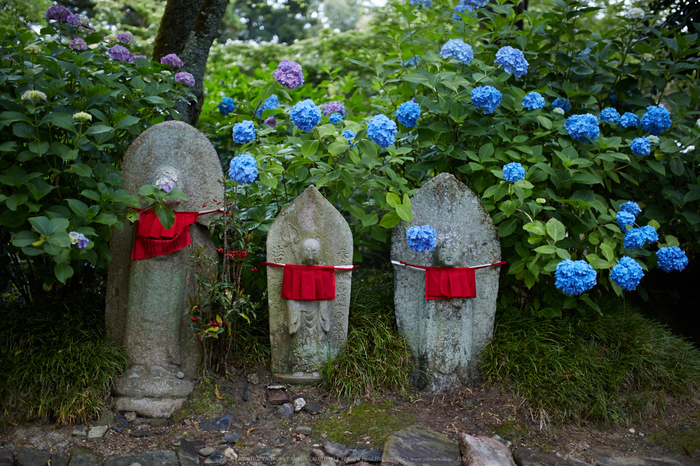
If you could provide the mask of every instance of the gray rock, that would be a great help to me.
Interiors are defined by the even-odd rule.
[[[311,448],[298,445],[281,454],[275,458],[275,466],[314,466],[314,464],[311,460]]]
[[[224,451],[224,456],[229,460],[234,461],[238,459],[238,455],[233,448],[229,447]]]
[[[216,451],[216,449],[212,447],[205,447],[201,449],[200,449],[198,453],[200,456],[207,457],[209,456]]]
[[[345,459],[345,463],[347,464],[351,464],[356,463],[362,460],[363,455],[367,450],[361,449],[363,450],[353,450],[350,455],[348,455]]]
[[[99,439],[103,438],[110,427],[107,425],[100,425],[102,426],[97,426],[91,427],[89,431],[88,432],[88,439],[93,439],[91,440]]]
[[[199,424],[199,429],[209,431],[214,431],[227,430],[234,416],[230,413],[228,413],[223,416],[210,420],[204,421]]]
[[[317,368],[344,348],[347,332],[351,279],[352,271],[335,271],[335,300],[311,300],[305,301],[281,298],[283,273],[290,273],[288,269],[268,267],[267,275],[271,350],[271,369],[275,379],[285,383],[302,384],[314,384],[322,379]],[[281,211],[271,226],[267,236],[267,261],[273,263],[335,266],[352,264],[353,250],[352,233],[343,216],[321,194],[314,186],[309,186],[302,194]]]
[[[51,466],[67,466],[70,460],[69,456],[68,456],[67,452],[63,451],[59,451],[52,454],[51,459]]]
[[[137,419],[137,415],[135,412],[131,411],[127,412],[125,412],[124,417],[128,422],[133,422]]]
[[[226,463],[227,459],[225,455],[221,452],[217,450],[207,457],[207,458],[204,462],[204,464],[213,465],[222,465]]]
[[[471,383],[478,373],[477,355],[492,337],[498,289],[499,266],[475,270],[475,298],[425,299],[426,271],[395,265],[395,309],[398,327],[406,339],[416,359],[410,381],[416,389],[436,393],[452,386]],[[501,254],[497,231],[488,213],[475,195],[452,175],[443,173],[426,183],[411,199],[413,218],[411,224],[432,226],[437,234],[437,246],[434,251],[416,252],[407,246],[406,232],[410,225],[402,221],[392,231],[391,260],[428,267],[465,267],[500,262]]]
[[[306,400],[304,398],[300,397],[295,399],[294,400],[294,408],[296,412],[300,411],[306,404]]]
[[[152,418],[154,419],[149,419],[149,425],[154,426],[162,426],[166,425],[167,421],[167,419],[161,418]]]
[[[303,411],[307,412],[311,414],[318,414],[322,412],[322,408],[319,403],[313,400],[307,400],[307,404],[303,407]]]
[[[110,250],[113,257],[108,270],[106,317],[107,336],[118,345],[125,346],[130,365],[162,368],[173,380],[166,384],[159,383],[152,387],[147,383],[140,386],[141,392],[136,395],[118,395],[114,405],[120,410],[134,411],[148,417],[167,417],[180,407],[176,402],[160,403],[154,414],[143,400],[176,399],[182,398],[182,389],[192,385],[179,385],[173,381],[187,382],[176,377],[179,371],[187,377],[195,376],[201,360],[201,347],[188,329],[189,315],[182,310],[188,307],[188,294],[193,294],[195,282],[187,279],[191,273],[191,261],[188,247],[162,256],[131,261],[131,253],[134,241],[134,226],[128,221],[123,231],[116,229],[110,242]],[[214,148],[204,135],[191,126],[179,121],[167,121],[151,127],[136,138],[127,150],[121,165],[124,175],[124,189],[134,196],[142,185],[154,183],[163,176],[176,177],[175,187],[187,195],[189,200],[169,200],[165,204],[177,211],[200,211],[201,205],[221,196],[219,182],[223,177],[220,161]],[[212,257],[216,255],[207,226],[216,214],[201,216],[189,229],[192,247],[206,247],[205,255]],[[120,403],[119,398],[137,398],[141,403]],[[174,392],[163,392],[164,385],[174,387]]]
[[[321,439],[321,443],[324,449],[327,454],[339,459],[344,459],[352,453],[352,450],[343,445],[342,444],[325,439]]]
[[[9,448],[0,448],[0,466],[10,466],[14,465],[15,461],[15,456],[13,451]]]
[[[61,449],[66,447],[69,443],[63,435],[57,432],[47,432],[47,433],[30,438],[29,443],[38,449],[43,450],[48,450]]]
[[[459,435],[459,446],[463,459],[462,464],[466,466],[472,465],[475,466],[516,466],[510,450],[501,443],[491,438],[483,436],[473,436],[463,433]]]
[[[27,447],[22,447],[18,450],[17,457],[17,466],[46,466],[51,458],[51,453],[43,451],[39,451],[31,449]]]
[[[76,445],[74,445],[69,448],[68,453],[70,460],[67,466],[102,466],[103,460],[103,456],[87,448]]]
[[[328,456],[324,457],[323,457],[321,461],[321,466],[337,466],[337,464],[336,460]]]
[[[185,439],[181,439],[180,444],[177,450],[177,455],[181,466],[199,466],[199,459],[196,452],[194,445],[189,440]]]
[[[268,403],[273,404],[283,404],[289,402],[289,396],[284,390],[280,389],[269,389],[268,387],[267,393],[267,397]]]
[[[389,463],[406,466],[460,466],[460,453],[458,445],[442,434],[419,425],[414,425],[390,435],[385,442],[382,457],[382,463]]]
[[[306,436],[311,435],[312,431],[313,430],[309,427],[303,426],[299,426],[295,428],[296,433],[301,434]]]
[[[590,457],[596,462],[596,466],[682,466],[684,464],[672,458],[657,456],[644,458],[632,456],[611,454],[599,452],[591,452]]]
[[[361,460],[367,462],[381,462],[382,458],[382,454],[380,451],[373,449],[369,449],[371,450],[366,450],[363,454]]]
[[[292,404],[290,403],[286,403],[282,405],[275,411],[275,415],[289,419],[293,418],[294,412],[294,408]]]
[[[75,427],[72,432],[72,435],[78,437],[87,437],[88,432],[88,428],[85,426],[81,425]]]
[[[100,416],[100,418],[94,423],[98,426],[108,426],[113,424],[114,422],[114,414],[108,411],[104,413]]]
[[[219,443],[224,444],[233,444],[240,440],[241,436],[241,435],[235,432],[230,432],[225,434],[224,435]]]
[[[514,452],[513,456],[516,463],[520,466],[569,466],[572,464],[553,454],[535,450],[532,450],[521,447]]]
[[[140,438],[147,437],[151,434],[150,430],[146,429],[142,429],[140,430],[134,430],[130,431],[130,436]]]
[[[176,375],[176,376],[178,379],[182,379],[186,376],[185,375],[183,372],[179,371],[178,371]]]
[[[154,451],[147,451],[135,454],[109,456],[104,462],[104,466],[132,466],[135,462],[143,466],[179,466],[178,456],[173,450],[158,450]]]
[[[284,451],[278,448],[264,448],[256,451],[255,455],[261,459],[265,462],[271,462],[275,461],[278,456]]]

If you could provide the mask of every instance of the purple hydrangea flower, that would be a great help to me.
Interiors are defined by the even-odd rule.
[[[618,111],[612,107],[608,107],[601,111],[599,116],[599,120],[605,122],[614,123],[618,123],[621,117]]]
[[[627,201],[621,205],[620,208],[621,211],[624,211],[629,213],[636,217],[638,215],[642,212],[642,210],[638,204],[639,203],[637,203],[633,201]]]
[[[115,45],[109,49],[108,48],[108,53],[111,58],[122,62],[129,62],[131,54],[127,48],[123,46],[119,45]]]
[[[62,5],[55,5],[48,8],[45,12],[45,18],[49,20],[63,21],[67,21],[68,17],[72,15],[71,11],[66,7]]]
[[[529,64],[525,58],[523,52],[510,46],[503,46],[496,54],[495,64],[498,64],[501,68],[508,73],[513,73],[518,78],[527,73]]]
[[[636,289],[644,275],[642,267],[633,259],[627,256],[623,256],[611,270],[610,277],[616,285],[620,286],[624,291],[632,291]]]
[[[346,110],[343,103],[339,101],[333,101],[326,104],[323,109],[323,115],[326,116],[330,115],[332,113],[340,113],[344,118],[346,115]]]
[[[631,142],[630,147],[635,155],[640,157],[645,156],[650,154],[651,144],[650,140],[645,137],[637,137]]]
[[[73,39],[72,39],[69,44],[69,48],[75,50],[87,50],[88,46],[84,39],[78,37]]]
[[[129,45],[135,43],[135,38],[131,32],[119,32],[116,36],[116,40],[121,43]]]
[[[598,125],[598,120],[594,115],[590,114],[578,115],[579,114],[570,116],[566,121],[565,127],[569,135],[574,139],[584,143],[593,141],[601,134]]]
[[[82,28],[90,28],[89,20],[86,16],[78,14],[71,14],[66,20],[69,24],[75,27]]]
[[[254,181],[258,174],[257,162],[250,154],[244,153],[235,157],[231,160],[228,174],[231,179],[238,183],[249,183]]]
[[[523,103],[523,107],[528,110],[539,109],[545,107],[545,100],[540,93],[536,92],[529,92],[524,98]]]
[[[640,120],[638,116],[633,113],[627,112],[622,115],[619,121],[620,128],[623,129],[630,127],[637,128],[640,124]]]
[[[574,261],[567,259],[557,264],[555,275],[555,286],[564,293],[568,295],[578,295],[592,288],[597,282],[596,272],[586,261],[582,260]]]
[[[176,179],[169,177],[165,176],[158,179],[155,183],[156,186],[167,193],[170,193],[175,186]]]
[[[178,69],[180,69],[184,64],[182,60],[175,54],[169,54],[164,56],[160,59],[160,63],[163,64],[168,65],[173,68]]]
[[[235,143],[244,144],[253,141],[255,138],[255,130],[253,122],[254,121],[248,120],[235,124],[233,128],[233,139]]]
[[[662,107],[654,106],[649,106],[646,111],[641,120],[642,128],[646,131],[657,136],[671,127],[671,123],[670,114],[668,110]]]
[[[386,115],[381,114],[373,117],[367,125],[367,134],[373,142],[383,148],[385,148],[395,143],[395,136],[397,129],[396,123],[389,119]]]
[[[410,248],[417,252],[421,252],[434,250],[436,246],[436,233],[432,226],[428,225],[422,226],[413,225],[406,232],[407,243]]]
[[[329,117],[329,119],[330,123],[335,124],[340,123],[344,120],[343,116],[339,113],[332,113]]]
[[[263,123],[268,125],[274,128],[277,124],[277,120],[272,116],[270,116],[264,120]]]
[[[420,106],[416,102],[412,101],[407,101],[400,105],[397,111],[397,118],[399,122],[407,128],[411,128],[416,126],[418,118],[420,117],[421,111]]]
[[[502,96],[501,92],[491,86],[479,86],[481,87],[474,88],[471,93],[471,103],[478,109],[483,109],[485,114],[492,114],[501,102]]]
[[[285,58],[280,63],[274,74],[275,80],[281,85],[290,89],[294,89],[300,87],[304,82],[304,78],[301,65],[293,61],[290,61]]]
[[[628,212],[621,210],[616,213],[616,220],[619,227],[623,232],[626,231],[626,226],[628,225],[632,226],[635,221],[635,216]]]
[[[289,112],[292,122],[301,130],[305,132],[311,131],[319,122],[321,118],[321,112],[318,106],[317,107],[311,99],[306,99],[306,100],[298,102]]]
[[[443,46],[440,53],[445,59],[453,58],[458,62],[467,65],[470,63],[474,56],[472,47],[460,39],[449,39]]]
[[[80,249],[84,248],[88,245],[89,241],[85,236],[85,235],[79,232],[73,231],[72,230],[69,234],[71,244],[77,244]]]
[[[517,181],[525,178],[525,169],[520,163],[516,162],[512,162],[507,164],[503,167],[503,179],[514,184]]]
[[[131,54],[128,61],[129,63],[133,63],[138,59],[147,59],[147,56],[145,55],[137,55]]]
[[[685,252],[675,245],[670,247],[661,247],[656,253],[658,267],[667,273],[674,270],[683,271],[689,262]]]
[[[190,73],[186,72],[179,72],[175,74],[174,80],[177,82],[181,83],[190,87],[194,85],[195,81],[194,77]]]

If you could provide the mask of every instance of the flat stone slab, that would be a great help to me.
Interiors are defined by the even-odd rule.
[[[176,452],[171,450],[157,450],[155,451],[148,451],[136,454],[120,455],[111,456],[106,459],[103,466],[130,466],[136,462],[142,466],[179,466],[180,464]]]
[[[215,419],[204,421],[199,424],[199,429],[209,431],[214,431],[227,430],[233,418],[233,414],[229,413],[221,417]]]
[[[76,445],[71,446],[68,451],[70,459],[68,466],[102,466],[103,460],[103,456],[87,448]]]
[[[46,466],[51,458],[51,453],[43,451],[39,451],[31,449],[27,447],[23,447],[18,450],[17,457],[17,466]]]
[[[520,466],[563,466],[580,465],[580,462],[568,461],[554,454],[520,447],[516,450],[513,455],[517,464]]]
[[[185,398],[144,398],[118,397],[114,399],[112,406],[114,410],[122,412],[125,411],[134,411],[145,417],[160,418],[167,418],[184,404]]]
[[[498,441],[484,436],[472,436],[464,433],[459,435],[459,446],[462,457],[462,464],[465,466],[516,466],[510,450]]]
[[[685,466],[684,464],[674,459],[667,457],[642,458],[633,456],[619,456],[596,452],[592,452],[590,456],[595,462],[595,466]]]
[[[460,466],[460,450],[457,444],[442,434],[420,425],[413,425],[389,436],[385,443],[382,456],[382,465],[423,466]]]
[[[178,458],[181,466],[199,466],[199,459],[195,448],[192,442],[186,439],[182,439],[178,448],[177,453]]]
[[[281,454],[275,458],[275,466],[315,466],[311,459],[312,453],[310,448],[301,446],[297,446]]]

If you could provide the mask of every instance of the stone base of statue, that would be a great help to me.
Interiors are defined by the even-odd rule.
[[[153,418],[167,418],[174,412],[181,408],[188,395],[194,390],[194,384],[185,378],[179,378],[165,369],[157,366],[132,366],[122,378],[118,379],[113,390],[114,397],[112,408],[118,412],[124,412],[131,411],[136,412],[143,416]]]

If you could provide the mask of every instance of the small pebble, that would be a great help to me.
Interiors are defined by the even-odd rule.
[[[124,417],[127,421],[132,422],[134,422],[137,418],[137,416],[135,412],[126,412],[124,415]]]
[[[176,375],[178,379],[183,379],[185,375],[184,374],[184,373],[180,371],[179,373],[178,371]]]
[[[298,426],[296,429],[296,433],[301,434],[306,436],[311,435],[312,431],[313,430],[309,427],[303,426]]]
[[[238,456],[234,449],[229,447],[224,452],[225,457],[229,459],[234,461],[238,459]]]
[[[206,447],[199,450],[199,455],[206,457],[210,456],[216,449],[212,447]]]

